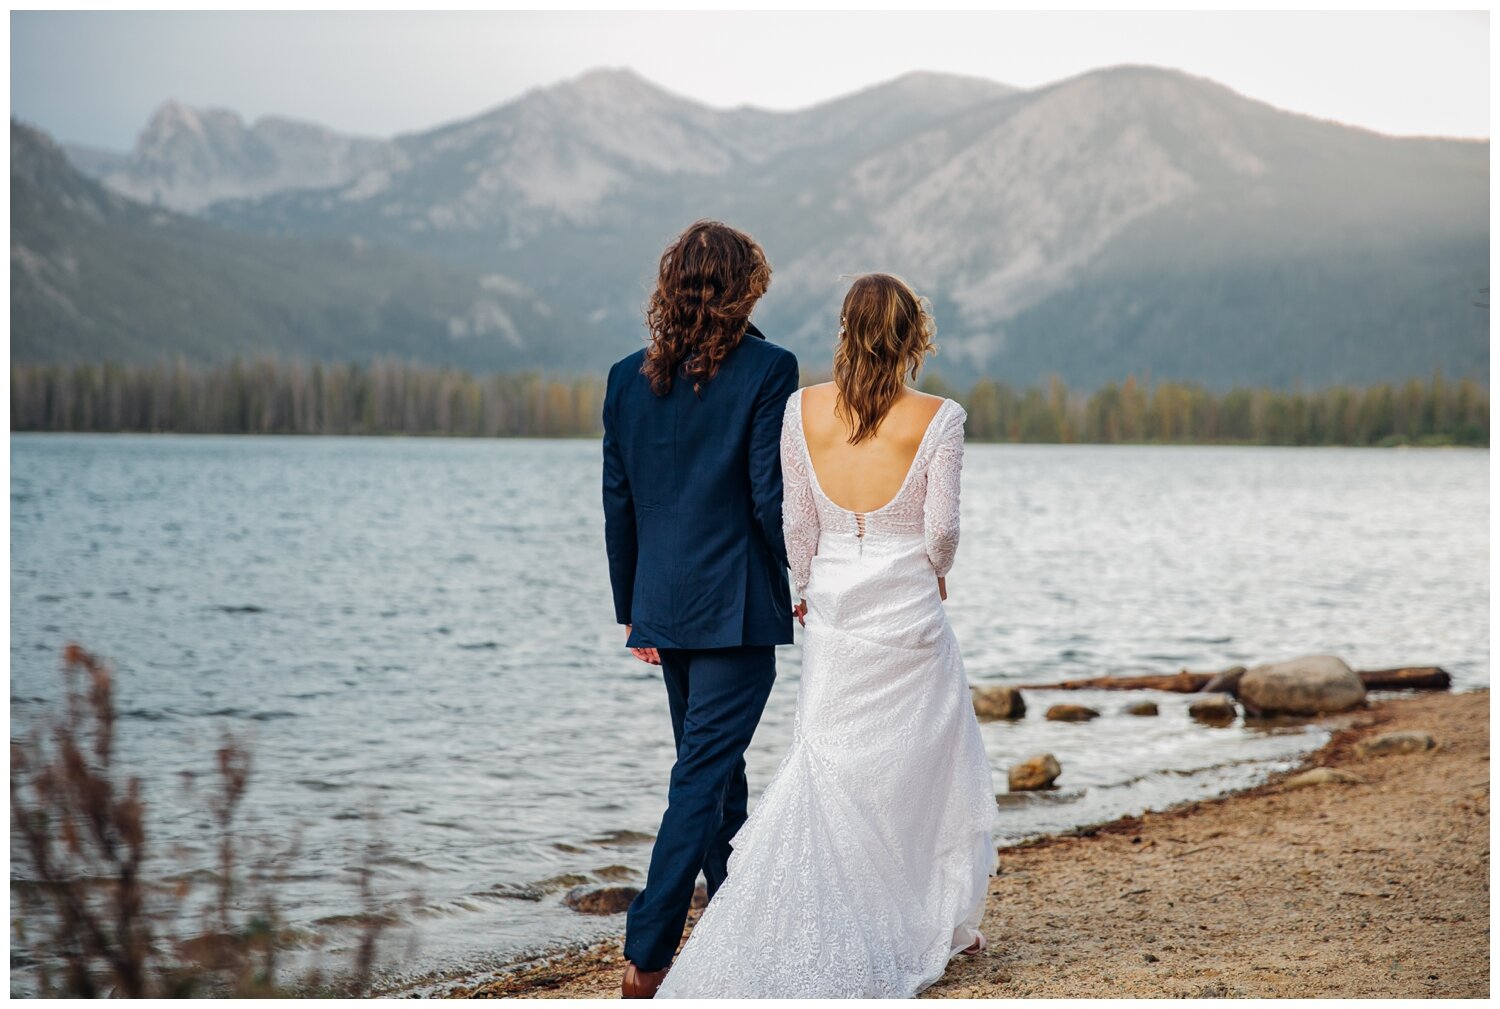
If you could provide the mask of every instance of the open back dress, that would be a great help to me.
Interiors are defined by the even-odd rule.
[[[788,399],[780,444],[784,484],[784,534],[796,593],[808,601],[793,742],[733,843],[727,878],[708,905],[655,997],[910,997],[940,978],[951,958],[975,940],[996,858],[992,832],[997,809],[989,762],[980,734],[957,641],[948,621],[936,581],[952,567],[958,540],[964,409],[946,399],[932,418],[898,493],[875,512],[855,513],[834,504],[820,488],[802,429],[800,390]]]

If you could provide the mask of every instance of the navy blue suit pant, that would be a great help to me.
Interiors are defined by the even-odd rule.
[[[732,838],[747,819],[748,788],[743,755],[751,740],[775,679],[774,645],[757,645],[711,649],[659,649],[676,744],[676,760],[671,774],[667,807],[654,845],[646,884],[628,908],[624,956],[642,970],[659,970],[669,964],[678,947],[700,869],[711,898],[726,877]]]

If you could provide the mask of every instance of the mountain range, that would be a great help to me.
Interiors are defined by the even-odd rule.
[[[1205,79],[1151,67],[1113,67],[1026,91],[979,79],[921,72],[797,112],[712,108],[663,90],[628,70],[602,70],[531,92],[470,118],[386,139],[348,136],[311,124],[271,117],[246,125],[235,112],[164,104],[127,154],[57,146],[13,123],[13,359],[137,359],[171,351],[206,360],[269,349],[331,359],[393,353],[471,368],[598,370],[642,340],[641,310],[663,245],[692,219],[715,216],[753,232],[769,253],[774,277],[755,321],[814,370],[827,367],[847,278],[872,269],[902,274],[933,302],[941,350],[932,367],[960,387],[982,374],[1025,385],[1053,373],[1084,388],[1130,373],[1198,381],[1210,386],[1369,383],[1431,373],[1487,379],[1488,178],[1488,142],[1387,136],[1278,110]],[[18,184],[17,143],[36,156]],[[208,319],[172,306],[213,304]],[[94,277],[118,277],[105,299]]]
[[[204,363],[267,352],[328,361],[362,360],[379,353],[487,370],[497,363],[496,347],[508,347],[517,366],[538,367],[553,363],[527,356],[522,333],[539,333],[555,323],[546,304],[516,281],[373,245],[357,237],[300,239],[232,231],[202,220],[130,200],[77,173],[49,137],[23,124],[11,122],[11,353],[13,361],[148,362],[171,356]]]

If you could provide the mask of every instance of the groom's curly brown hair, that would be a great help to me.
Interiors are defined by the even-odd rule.
[[[641,370],[657,396],[668,394],[677,375],[692,379],[695,394],[716,375],[722,362],[744,336],[753,308],[769,287],[771,268],[760,246],[748,235],[718,221],[700,220],[691,225],[668,246],[661,257],[657,284],[645,311],[650,340]]]

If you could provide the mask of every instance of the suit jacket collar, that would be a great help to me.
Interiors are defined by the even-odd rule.
[[[747,324],[746,336],[747,335],[762,339],[766,339],[765,335],[760,331],[758,329],[752,322]]]

